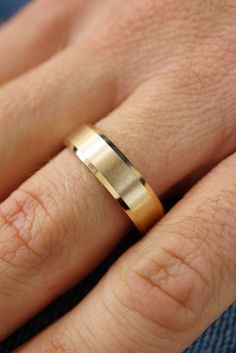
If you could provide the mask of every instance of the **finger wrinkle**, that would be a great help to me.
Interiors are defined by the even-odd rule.
[[[3,224],[1,234],[1,238],[4,245],[1,251],[5,252],[4,257],[14,256],[9,260],[17,266],[28,266],[30,262],[32,268],[43,262],[51,251],[51,247],[49,244],[49,234],[45,240],[41,233],[43,228],[51,218],[49,212],[36,192],[34,194],[27,190],[20,189],[13,193],[1,206],[1,212],[3,219]],[[49,227],[45,227],[47,228],[46,232],[49,232]]]
[[[20,229],[22,222],[24,223],[27,216],[24,207],[16,200],[11,199],[11,206],[9,204],[1,206],[1,214],[2,222],[0,231],[1,253],[1,259],[14,266],[18,263],[18,259],[19,255],[23,250],[27,249],[27,253],[31,253],[39,260],[39,254],[35,251],[31,245],[31,236],[28,240],[22,233]],[[30,234],[32,229],[32,223],[28,223],[28,234]],[[6,213],[5,208],[7,207],[10,213]],[[9,206],[11,207],[10,211]]]

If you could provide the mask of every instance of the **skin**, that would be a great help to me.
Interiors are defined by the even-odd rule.
[[[93,291],[72,311],[17,351],[21,353],[92,352],[180,353],[236,299],[236,270],[235,249],[236,205],[235,201],[236,145],[235,139],[236,119],[235,91],[236,9],[233,0],[222,1],[126,0],[73,0],[66,2],[55,0],[37,0],[0,29],[0,131],[5,131],[0,140],[1,171],[0,176],[0,337],[1,341],[59,295],[82,279],[114,248],[131,226],[129,219],[98,182],[70,151],[63,149],[63,138],[81,122],[95,123],[122,150],[149,182],[160,197],[167,195],[172,196],[201,179],[148,234],[117,261]]]

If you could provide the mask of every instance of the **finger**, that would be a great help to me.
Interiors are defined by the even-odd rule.
[[[116,203],[80,162],[66,149],[8,198],[1,206],[1,218],[0,223],[2,244],[0,248],[0,309],[1,315],[0,319],[1,337],[5,336],[54,298],[87,274],[117,243],[127,230],[130,224],[126,216]],[[100,128],[117,144],[151,184],[160,196],[181,180],[208,163],[213,158],[217,160],[235,148],[233,139],[226,139],[227,131],[222,132],[222,119],[213,110],[214,120],[207,118],[208,110],[205,116],[201,113],[201,124],[197,113],[195,118],[198,123],[189,119],[189,104],[185,104],[183,92],[181,92],[181,110],[178,97],[179,90],[174,91],[176,86],[163,90],[166,86],[163,81],[159,88],[149,82],[138,90],[118,109],[105,119],[99,123]],[[156,95],[162,103],[151,109],[150,101],[154,101]],[[233,131],[235,122],[230,115],[226,118]],[[224,150],[215,149],[216,140],[221,146],[224,140]],[[189,102],[188,89],[186,89],[186,102]],[[193,105],[190,110],[196,112]],[[12,299],[9,306],[9,294]],[[178,121],[181,116],[181,127]]]
[[[0,30],[0,85],[18,76],[46,60],[54,54],[62,50],[69,43],[70,31],[74,22],[79,16],[79,11],[82,4],[83,0],[66,2],[62,1],[48,0],[38,0],[32,2],[12,19],[4,24]]]
[[[236,288],[235,275],[236,263],[235,258],[236,240],[235,236],[236,214],[235,191],[236,153],[222,163],[184,198],[149,234],[120,258],[97,287],[85,299],[80,305],[65,317],[16,352],[22,353],[35,352],[39,353],[44,352],[54,353],[60,350],[64,352],[78,351],[82,353],[111,351],[115,352],[163,353],[180,353],[228,307],[236,298]]]
[[[185,40],[191,44],[196,43],[196,53],[193,61],[189,51],[192,45],[187,45],[183,53],[181,49],[181,58],[176,54],[172,57],[173,47],[177,41],[182,47],[186,24],[182,6],[175,4],[174,9],[179,20],[176,28],[172,26],[173,14],[168,2],[166,6],[156,6],[152,1],[143,3],[136,8],[135,1],[123,6],[117,20],[115,1],[109,2],[89,2],[83,18],[84,25],[77,42],[74,38],[79,26],[76,22],[73,32],[74,47],[56,58],[49,63],[4,88],[0,93],[0,129],[5,131],[0,144],[2,167],[0,183],[0,199],[4,198],[15,188],[60,148],[62,139],[68,131],[73,129],[75,122],[80,124],[82,115],[84,120],[90,120],[90,110],[93,122],[102,117],[121,102],[143,82],[152,77],[159,81],[159,76],[180,73],[181,85],[177,85],[181,92],[183,84],[187,86],[189,96],[196,95],[203,102],[205,109],[213,110],[210,103],[217,89],[221,100],[233,88],[235,56],[229,56],[229,45],[234,51],[234,42],[229,37],[231,22],[223,26],[221,21],[219,27],[222,32],[217,42],[213,37],[209,20],[203,28],[205,40],[195,43],[195,39],[203,36],[196,31],[195,21],[191,22],[190,36]],[[136,29],[137,23],[141,23],[147,15],[148,33],[139,30],[133,37],[131,30],[131,44],[127,39],[123,29],[130,27]],[[156,16],[160,16],[163,10],[168,30],[164,36],[160,29],[160,25],[152,27],[153,22],[157,23]],[[193,11],[198,21],[203,15],[203,5],[192,8],[192,4],[186,4],[186,11]],[[150,62],[150,49],[154,46],[145,40],[147,34],[153,41],[153,29],[158,45]],[[208,49],[211,69],[206,75],[203,54]],[[230,94],[226,106],[234,111],[233,98]],[[209,19],[212,25],[212,18],[219,18],[213,10]],[[215,107],[218,115],[222,113],[222,107]],[[200,107],[195,100],[194,108],[199,111]],[[121,29],[119,33],[112,31],[112,27]],[[230,133],[226,118],[225,129]],[[219,88],[224,80],[225,90]],[[224,115],[229,116],[231,112],[227,111]],[[183,70],[186,66],[186,71],[183,78]],[[110,51],[114,48],[114,57]],[[109,19],[109,26],[104,25]],[[31,149],[27,148],[31,142]],[[83,106],[87,107],[84,113]],[[167,58],[172,58],[171,63]],[[146,65],[147,60],[151,65]]]
[[[85,52],[78,57],[77,48],[69,48],[31,72],[5,86],[0,92],[0,131],[5,131],[0,140],[0,158],[1,162],[0,185],[0,200],[5,197],[23,180],[42,164],[46,162],[55,152],[62,148],[62,141],[67,134],[80,123],[84,121],[94,122],[111,110],[115,93],[113,77],[103,61],[96,57],[90,57]]]

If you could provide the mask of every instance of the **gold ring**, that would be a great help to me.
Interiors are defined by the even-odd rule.
[[[118,202],[137,228],[141,234],[145,234],[164,214],[164,209],[159,199],[149,185],[122,152],[102,133],[91,125],[82,125],[67,138],[65,142],[66,146],[70,148],[74,153],[88,168]]]

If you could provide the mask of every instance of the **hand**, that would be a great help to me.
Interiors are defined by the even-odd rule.
[[[130,227],[129,221],[121,209],[83,165],[66,149],[59,153],[64,137],[82,122],[96,122],[100,129],[119,146],[150,183],[159,196],[176,192],[174,186],[184,180],[185,187],[220,163],[137,244],[121,257],[99,284],[74,310],[17,351],[21,353],[36,352],[97,352],[179,353],[189,344],[236,299],[235,271],[236,263],[235,257],[236,241],[234,233],[236,222],[235,191],[236,157],[233,153],[236,147],[235,137],[236,119],[235,93],[236,9],[233,1],[118,0],[68,1],[38,0],[0,30],[0,129],[2,133],[0,141],[1,160],[0,193],[2,202],[0,208],[0,338],[3,339],[51,301],[85,276],[110,252]]]

